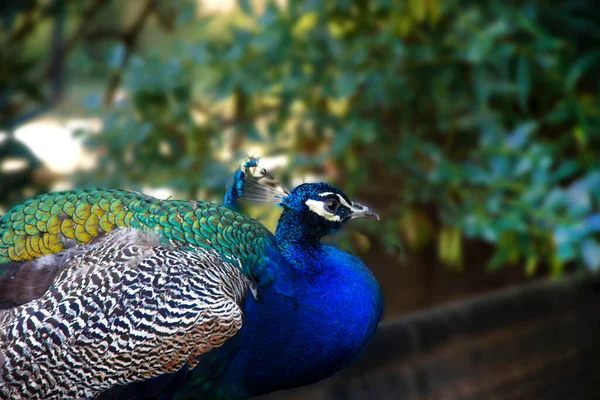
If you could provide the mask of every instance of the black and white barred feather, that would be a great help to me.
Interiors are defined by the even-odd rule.
[[[240,305],[252,285],[237,266],[224,260],[216,254],[202,249],[187,250],[168,248],[158,242],[158,237],[133,229],[119,229],[107,234],[92,244],[69,250],[57,279],[43,296],[18,307],[0,311],[0,399],[37,398],[53,399],[76,398],[90,398],[114,386],[143,380],[179,369],[187,360],[193,368],[199,355],[222,344],[242,327],[242,314]]]

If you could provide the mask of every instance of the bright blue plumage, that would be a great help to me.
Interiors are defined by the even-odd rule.
[[[226,363],[223,385],[212,384],[206,392],[210,393],[221,392],[223,398],[233,398],[233,394],[240,394],[241,398],[312,383],[330,376],[347,365],[357,357],[373,333],[381,315],[382,304],[377,284],[371,274],[353,259],[330,247],[324,247],[320,255],[322,266],[327,268],[327,272],[319,273],[313,271],[290,272],[289,277],[294,279],[294,297],[290,298],[279,292],[277,284],[262,293],[263,297],[259,300],[249,299],[246,304],[246,324],[234,339],[215,352],[213,362]],[[237,351],[228,353],[238,346]]]

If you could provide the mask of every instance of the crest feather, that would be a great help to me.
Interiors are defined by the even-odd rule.
[[[265,169],[258,164],[258,159],[254,157],[250,157],[242,163],[240,170],[244,173],[245,186],[239,199],[261,202],[282,203],[280,202],[291,193]]]

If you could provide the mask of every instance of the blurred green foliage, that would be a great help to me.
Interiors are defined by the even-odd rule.
[[[123,73],[122,87],[127,95],[108,108],[102,108],[102,94],[91,95],[86,103],[91,113],[102,113],[105,125],[99,134],[83,132],[87,144],[101,154],[98,169],[78,177],[79,184],[111,186],[155,185],[171,187],[189,196],[220,194],[230,172],[253,146],[261,146],[265,155],[289,154],[290,163],[275,175],[288,177],[315,171],[340,185],[347,193],[371,202],[383,217],[383,225],[360,225],[362,233],[349,237],[353,245],[366,249],[374,239],[395,253],[437,244],[438,255],[448,266],[461,270],[469,244],[481,239],[494,245],[489,268],[518,263],[530,275],[542,264],[558,276],[567,264],[594,269],[600,266],[600,162],[600,8],[591,0],[556,1],[384,0],[288,1],[263,4],[242,0],[234,12],[223,14],[196,14],[193,2],[181,0],[168,7],[176,30],[160,47],[147,42],[131,55],[121,42],[107,50],[104,65],[111,74]]]

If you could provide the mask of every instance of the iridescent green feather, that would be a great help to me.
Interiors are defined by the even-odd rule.
[[[130,191],[113,189],[85,189],[46,194],[30,199],[10,210],[0,221],[0,276],[3,272],[2,265],[12,261],[25,261],[47,254],[59,253],[70,243],[80,244],[89,242],[99,235],[116,227],[130,227],[158,232],[165,243],[174,243],[178,246],[189,246],[216,250],[222,257],[239,262],[248,276],[256,274],[253,268],[260,264],[266,246],[274,240],[273,235],[259,222],[222,206],[202,201],[161,200]]]

